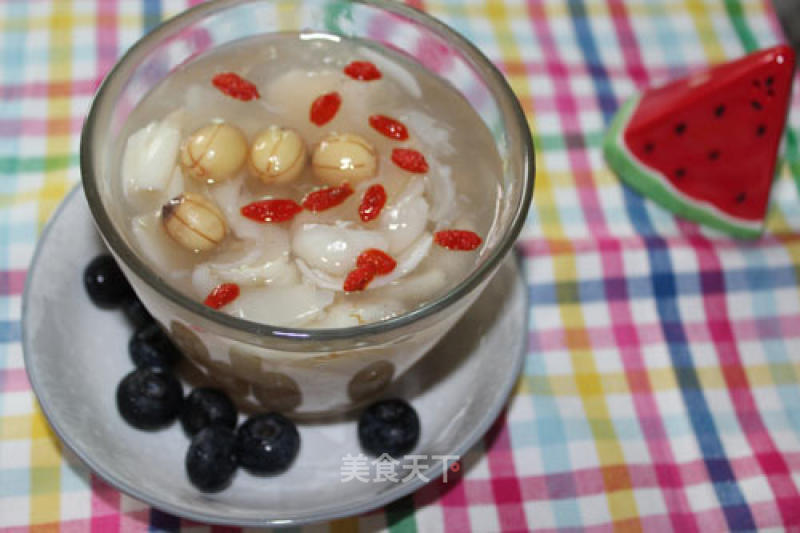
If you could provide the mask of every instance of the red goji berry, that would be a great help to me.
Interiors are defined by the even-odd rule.
[[[406,126],[400,121],[384,115],[371,115],[368,120],[371,127],[386,137],[397,140],[407,140],[409,136]]]
[[[240,211],[242,215],[252,220],[263,223],[270,222],[282,222],[290,220],[297,214],[302,211],[302,207],[293,200],[289,199],[268,199],[251,203],[242,207]]]
[[[318,126],[322,126],[332,120],[338,111],[341,105],[341,97],[338,92],[330,92],[322,95],[316,98],[312,104],[310,110],[310,118],[311,122]]]
[[[348,183],[343,183],[342,185],[318,190],[310,193],[303,199],[302,206],[306,209],[315,212],[326,210],[341,204],[354,192]]]
[[[416,173],[423,173],[427,172],[429,168],[424,156],[416,150],[400,148],[396,148],[392,150],[391,159],[398,167],[409,172]]]
[[[259,98],[260,94],[254,84],[242,78],[234,73],[229,72],[218,74],[212,78],[212,82],[215,87],[225,94],[233,98],[246,101]]]
[[[387,195],[383,186],[378,184],[369,187],[364,194],[358,209],[361,221],[368,222],[378,217],[387,200]]]
[[[356,264],[359,268],[366,265],[372,265],[375,269],[377,275],[385,275],[391,273],[395,268],[397,264],[396,260],[386,253],[378,249],[367,249],[358,256]]]
[[[462,230],[445,230],[434,233],[434,241],[441,246],[453,250],[467,251],[476,249],[482,242],[482,238],[472,231]]]
[[[233,283],[224,283],[217,286],[209,293],[204,302],[204,304],[214,309],[219,309],[235,300],[240,295],[240,289],[238,285]]]
[[[366,61],[353,61],[343,69],[344,73],[355,80],[364,81],[370,81],[379,79],[383,76],[380,71],[373,63]]]
[[[344,291],[351,292],[364,290],[367,286],[374,278],[376,274],[376,270],[374,266],[370,264],[356,267],[347,276],[344,282],[343,287]]]

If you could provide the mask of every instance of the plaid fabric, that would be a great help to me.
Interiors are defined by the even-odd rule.
[[[750,244],[707,235],[622,186],[601,161],[601,137],[617,106],[636,89],[782,40],[768,0],[507,0],[503,1],[425,0],[415,4],[447,22],[477,44],[505,72],[529,116],[539,154],[535,204],[521,239],[531,299],[529,350],[525,370],[507,410],[486,437],[464,459],[457,483],[435,482],[407,498],[368,515],[340,520],[310,530],[479,531],[554,529],[682,531],[771,528],[800,529],[800,293],[800,201],[791,177],[800,180],[800,99],[795,99],[765,238]],[[115,0],[9,0],[0,5],[0,390],[0,527],[5,531],[208,530],[150,508],[104,485],[58,444],[40,413],[24,373],[20,342],[20,298],[38,232],[68,189],[78,181],[78,136],[94,87],[124,49],[156,22],[186,7],[184,0],[125,2]]]

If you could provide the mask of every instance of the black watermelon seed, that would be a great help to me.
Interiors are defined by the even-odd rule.
[[[765,134],[766,130],[766,126],[763,124],[762,124],[758,126],[757,131],[757,136],[762,136]]]
[[[644,148],[645,152],[650,153],[651,153],[654,151],[655,147],[654,143],[650,142],[649,142],[645,144]]]
[[[739,204],[743,203],[746,199],[746,193],[742,192],[735,197],[735,201],[738,205]]]
[[[768,76],[765,81],[766,85],[768,86],[772,86],[774,82],[774,80],[773,76]]]
[[[686,124],[682,122],[678,123],[675,127],[675,133],[679,135],[682,135],[686,130]]]
[[[751,106],[756,110],[761,110],[763,106],[762,105],[759,101],[755,100],[754,100],[752,101],[751,102]]]
[[[716,117],[720,118],[724,114],[726,109],[724,105],[718,105],[715,109],[714,113]]]
[[[677,178],[681,178],[685,177],[686,173],[686,170],[683,168],[679,168],[675,170],[675,175]]]
[[[711,150],[708,155],[709,159],[712,160],[717,160],[720,156],[720,151],[715,149],[716,150]]]

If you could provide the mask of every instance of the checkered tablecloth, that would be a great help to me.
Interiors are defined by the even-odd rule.
[[[377,512],[308,529],[339,531],[481,531],[553,529],[681,531],[770,528],[800,529],[800,201],[791,176],[800,180],[800,99],[795,98],[768,221],[769,233],[758,242],[739,242],[698,231],[623,186],[604,165],[600,150],[602,135],[618,105],[636,89],[782,40],[769,0],[426,0],[414,4],[445,21],[478,45],[506,74],[528,115],[538,152],[535,205],[520,240],[531,299],[529,346],[524,373],[505,412],[481,442],[464,459],[457,483],[435,483]],[[95,86],[121,53],[154,24],[186,7],[184,0],[6,0],[0,4],[0,531],[206,530],[210,528],[166,515],[112,489],[90,473],[52,434],[39,410],[24,371],[20,340],[20,307],[25,275],[39,232],[68,189],[79,180],[77,139]]]

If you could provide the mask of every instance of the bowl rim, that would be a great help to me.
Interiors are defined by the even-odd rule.
[[[80,143],[80,165],[83,187],[91,213],[102,236],[115,255],[153,290],[174,304],[214,325],[261,338],[272,337],[293,344],[308,341],[358,341],[370,336],[397,330],[440,312],[471,292],[493,273],[512,246],[524,225],[532,200],[535,177],[535,162],[533,141],[525,114],[516,96],[502,73],[478,48],[449,26],[435,18],[415,8],[390,0],[342,0],[348,3],[370,6],[411,20],[426,27],[458,48],[468,63],[479,72],[496,97],[511,108],[511,113],[503,113],[507,128],[517,129],[520,136],[522,192],[510,221],[499,243],[486,259],[463,280],[440,297],[399,316],[376,322],[343,328],[315,329],[280,327],[239,318],[214,310],[187,296],[164,280],[131,250],[113,223],[102,201],[95,177],[92,141],[95,135],[97,116],[109,89],[109,82],[122,71],[141,49],[170,35],[184,25],[232,7],[270,0],[217,0],[192,7],[165,21],[134,43],[115,64],[103,80],[94,97],[82,131]]]

